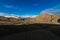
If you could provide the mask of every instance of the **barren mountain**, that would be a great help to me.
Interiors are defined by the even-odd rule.
[[[23,22],[24,21],[19,18],[15,18],[7,17],[9,18],[5,17],[2,17],[4,18],[0,17],[0,25],[10,25],[14,24],[12,25],[18,24],[22,24]]]
[[[30,24],[38,23],[47,24],[60,24],[60,15],[47,14],[40,14],[42,15],[35,17],[37,18],[27,18],[23,19],[25,18],[19,18],[21,17],[17,18],[7,17],[2,17],[1,15],[0,20],[0,25],[3,25],[1,24],[6,25],[16,25],[27,24],[25,25]]]
[[[41,14],[41,15],[36,17],[36,18],[25,21],[25,23],[30,24],[37,23],[41,23],[52,24],[60,24],[60,15],[56,15],[50,14]]]

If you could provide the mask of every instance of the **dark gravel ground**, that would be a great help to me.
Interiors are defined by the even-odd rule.
[[[60,40],[60,25],[52,24],[31,24],[27,25],[0,25],[0,40]]]

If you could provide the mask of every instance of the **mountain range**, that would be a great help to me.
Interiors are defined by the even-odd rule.
[[[0,25],[16,25],[29,24],[39,23],[46,24],[60,24],[60,15],[47,14],[39,14],[41,15],[34,18],[29,17],[25,18],[14,16],[0,16]]]

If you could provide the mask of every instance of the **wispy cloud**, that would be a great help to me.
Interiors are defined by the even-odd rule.
[[[3,13],[5,12],[0,12],[0,16],[10,17],[17,16],[19,16],[15,14]]]
[[[24,15],[20,15],[14,14],[10,14],[2,12],[0,12],[0,16],[11,17],[15,17],[16,18],[17,17],[28,18],[28,17],[33,18],[39,16],[37,15],[26,15],[28,14]]]
[[[29,18],[34,18],[38,16],[39,15],[21,15],[20,17],[26,18],[31,17]]]
[[[18,8],[12,5],[3,5],[3,7],[12,9],[16,9]]]
[[[7,13],[1,12],[0,11],[0,16],[4,16],[8,14]]]
[[[13,8],[13,6],[9,5],[4,5],[4,7],[9,8]]]
[[[51,8],[46,9],[42,11],[41,10],[41,14],[60,14],[60,5],[57,5]]]

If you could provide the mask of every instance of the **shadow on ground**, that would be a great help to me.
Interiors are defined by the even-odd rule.
[[[54,24],[31,24],[27,25],[0,25],[0,40],[60,40],[60,25]]]

